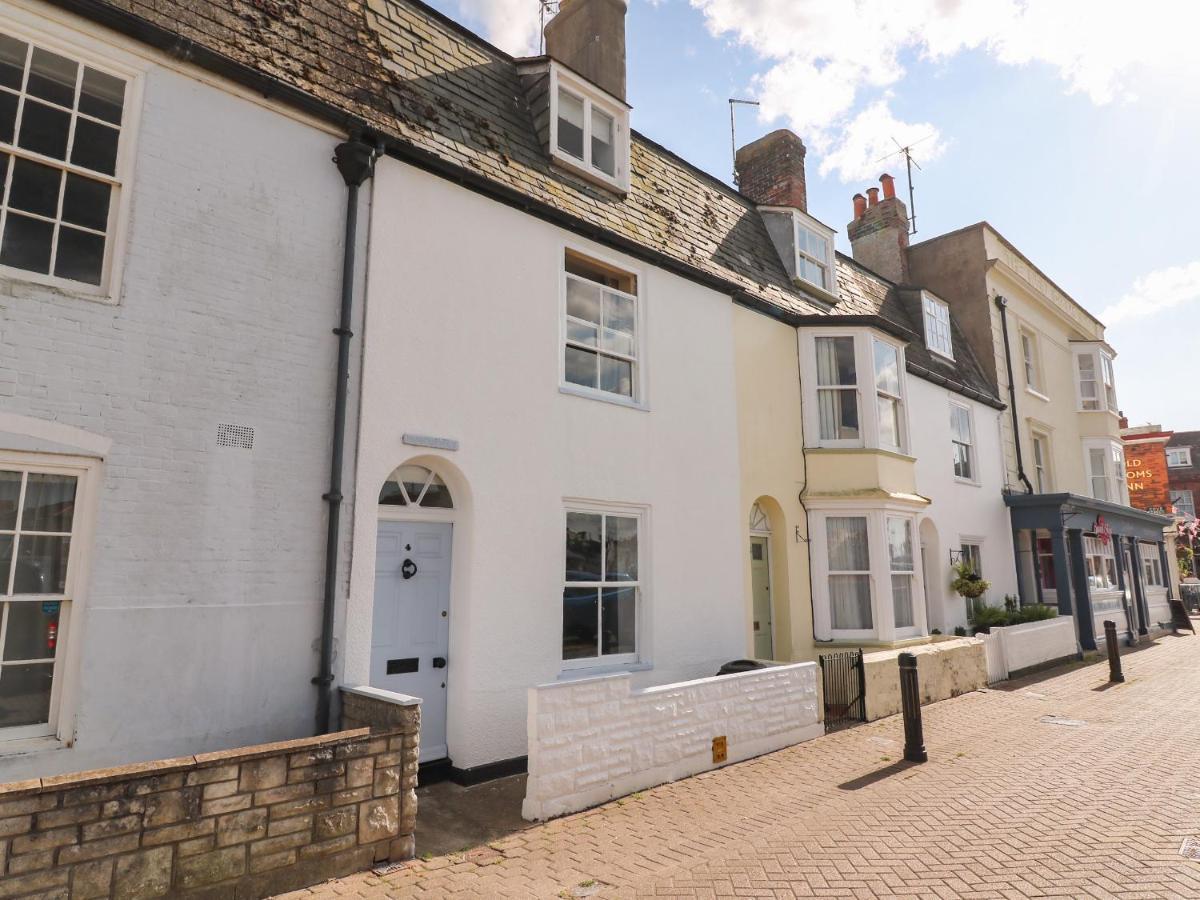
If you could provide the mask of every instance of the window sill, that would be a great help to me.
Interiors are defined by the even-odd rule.
[[[0,268],[0,283],[9,288],[6,292],[14,296],[25,297],[34,295],[42,297],[49,293],[68,300],[75,300],[111,306],[118,305],[117,298],[109,292],[98,288],[90,289],[86,286],[50,277],[43,279],[33,273],[24,273],[8,268]]]
[[[982,488],[982,483],[977,480],[955,476],[955,482],[958,484],[978,488]]]
[[[52,735],[47,736],[5,740],[0,737],[0,758],[34,754],[45,752],[68,749],[70,745],[66,742]]]
[[[646,412],[650,412],[648,405],[642,402],[614,394],[609,394],[588,388],[567,384],[560,384],[558,391],[562,394],[570,395]]]
[[[649,662],[638,662],[634,663],[602,664],[561,670],[556,678],[557,682],[567,682],[585,679],[598,676],[648,671],[653,670],[653,664]]]
[[[1047,403],[1051,402],[1050,398],[1045,394],[1033,388],[1026,386],[1025,390],[1027,394]]]

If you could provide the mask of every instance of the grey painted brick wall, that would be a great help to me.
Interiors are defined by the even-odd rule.
[[[71,749],[14,757],[0,753],[0,781],[190,753],[311,734],[319,625],[331,425],[345,188],[330,159],[338,138],[170,69],[154,65],[145,77],[120,304],[109,306],[0,277],[0,410],[86,429],[114,441],[103,470],[84,634],[76,740]],[[253,451],[216,447],[218,423],[246,424],[256,429]]]

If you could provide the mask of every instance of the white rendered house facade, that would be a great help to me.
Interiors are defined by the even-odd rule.
[[[321,487],[328,473],[334,357],[346,188],[329,158],[339,132],[178,60],[47,4],[5,3],[0,13],[0,158],[6,174],[0,228],[0,770],[0,782],[294,737],[312,730],[325,516]]]

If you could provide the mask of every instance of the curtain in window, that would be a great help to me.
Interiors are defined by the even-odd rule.
[[[854,342],[852,337],[817,337],[816,350],[818,385],[818,405],[820,437],[824,440],[857,439],[859,435],[859,428],[856,392],[854,386],[834,390],[834,386],[856,385],[856,376],[854,358]]]
[[[839,630],[864,630],[873,628],[869,568],[869,554],[866,519],[862,517],[830,517],[826,519],[829,566],[829,587],[832,628]],[[842,572],[857,572],[860,574],[836,574]]]
[[[896,629],[911,627],[915,624],[914,618],[912,585],[914,568],[914,556],[911,520],[897,517],[889,517],[887,521],[890,568],[892,572],[891,580],[895,625]]]

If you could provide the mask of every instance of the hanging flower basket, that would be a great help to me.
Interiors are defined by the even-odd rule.
[[[969,599],[977,599],[987,592],[990,587],[990,583],[975,572],[970,562],[963,561],[954,565],[953,569],[955,576],[951,584],[951,588],[962,597]]]

